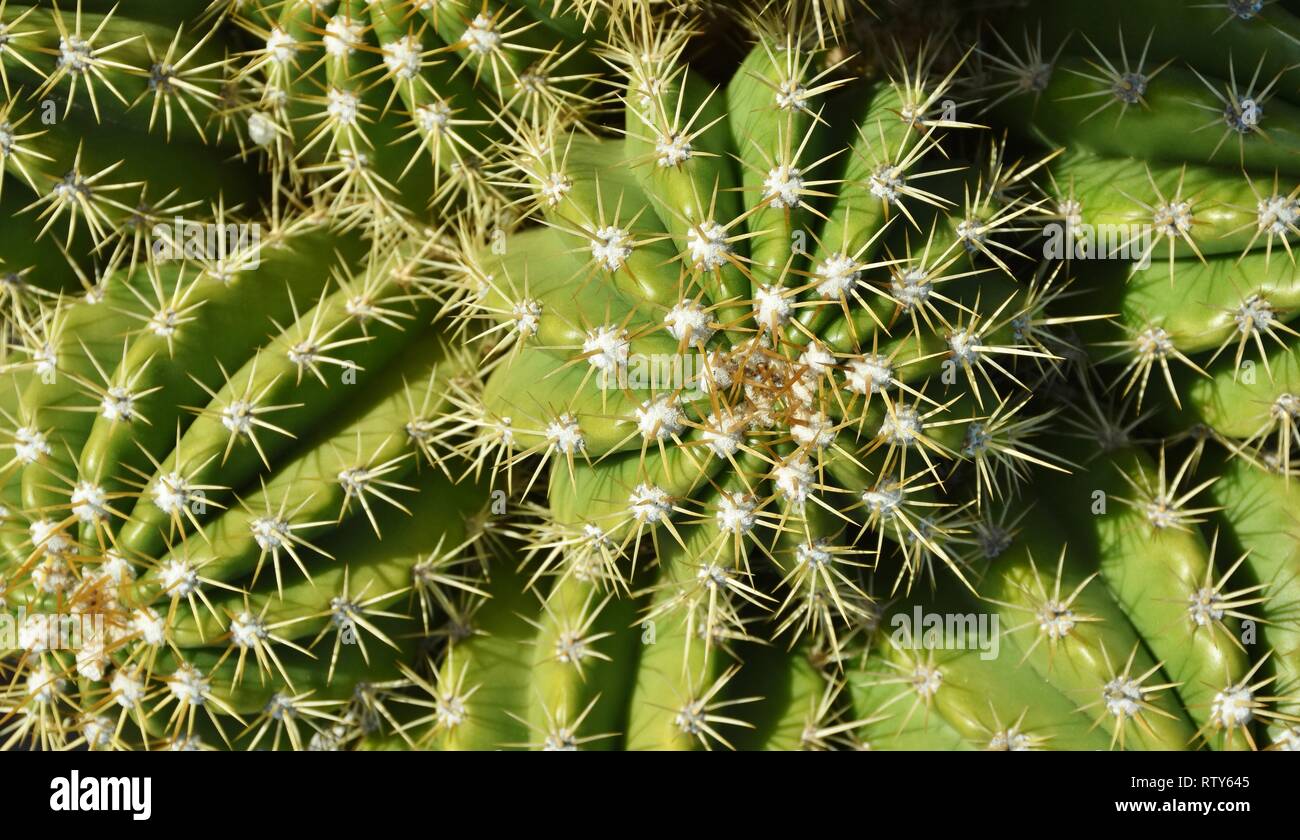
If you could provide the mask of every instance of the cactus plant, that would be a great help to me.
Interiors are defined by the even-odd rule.
[[[1228,622],[1234,614],[1248,623],[1217,643],[1223,674],[1202,684],[1257,676],[1255,695],[1274,694],[1278,702],[1260,705],[1261,741],[1291,748],[1297,710],[1296,648],[1287,634],[1295,535],[1285,516],[1296,443],[1296,269],[1292,249],[1297,114],[1288,84],[1298,19],[1280,6],[1248,3],[1206,4],[1184,9],[1179,4],[1155,2],[1059,14],[1034,3],[988,38],[987,77],[1000,92],[990,114],[1028,139],[1062,149],[1043,184],[1058,255],[1070,261],[1076,287],[1115,318],[1079,327],[1080,337],[1096,363],[1095,376],[1111,406],[1094,425],[1082,455],[1098,460],[1073,483],[1126,501],[1147,520],[1151,536],[1139,546],[1126,534],[1102,535],[1101,570],[1117,599],[1144,599],[1160,589]],[[1119,560],[1114,553],[1161,556],[1168,578],[1163,585],[1132,572],[1113,580],[1105,569]],[[1269,522],[1267,538],[1256,529]]]
[[[129,9],[90,0],[61,3],[7,3],[0,7],[0,83],[4,97],[0,112],[0,197],[6,217],[3,316],[8,323],[45,293],[82,291],[81,275],[93,275],[97,263],[139,258],[140,236],[120,237],[123,230],[136,229],[145,235],[153,225],[215,212],[232,216],[240,206],[251,212],[266,190],[253,162],[242,160],[228,125],[231,93],[228,50],[231,26],[200,20],[203,3],[129,4]]]
[[[509,139],[515,122],[528,124],[544,118],[578,122],[602,107],[602,97],[592,92],[601,65],[589,45],[603,27],[604,13],[600,3],[507,3],[478,0],[341,0],[337,2],[223,2],[234,20],[256,43],[242,54],[237,76],[250,90],[238,112],[247,142],[268,151],[274,170],[308,192],[330,197],[335,215],[355,220],[415,218],[426,222],[467,204],[482,215],[504,210],[511,197],[500,185],[491,148]]]
[[[460,450],[497,483],[519,493],[545,480],[549,508],[533,539],[530,586],[547,594],[540,627],[531,628],[514,601],[473,603],[471,626],[486,630],[450,647],[429,692],[465,714],[434,721],[430,746],[478,746],[622,731],[608,742],[630,748],[787,744],[852,740],[841,666],[868,637],[880,600],[935,586],[973,592],[984,570],[977,530],[1032,469],[1065,470],[1062,462],[1033,439],[1048,415],[1031,398],[1031,387],[1058,364],[1053,328],[1092,316],[1050,317],[1048,307],[1066,288],[1020,253],[1026,219],[1040,210],[1028,187],[1041,162],[1009,159],[1002,145],[962,141],[974,126],[948,112],[955,71],[909,57],[890,80],[852,81],[809,40],[754,20],[752,47],[728,82],[711,88],[681,60],[686,33],[652,27],[632,14],[609,56],[625,76],[622,136],[608,139],[539,130],[522,139],[518,179],[531,188],[544,224],[463,252],[460,318],[492,340],[494,356],[481,398],[464,409],[476,433]],[[628,671],[609,710],[611,680],[581,678],[582,656],[604,671]],[[787,654],[753,654],[766,664],[753,673],[749,652],[768,643],[791,649]],[[636,599],[641,622],[629,631],[620,599]],[[810,730],[786,724],[815,712],[826,719]],[[768,724],[744,735],[751,703]],[[791,696],[757,700],[789,677]],[[516,654],[532,638],[532,662]]]
[[[64,89],[70,119],[38,134],[11,120],[0,256],[10,267],[0,401],[0,593],[21,619],[0,669],[0,745],[49,749],[1223,749],[1300,747],[1295,618],[1297,535],[1288,510],[1296,427],[1286,401],[1294,371],[1292,217],[1288,15],[1274,5],[1225,20],[1246,70],[1197,54],[1218,9],[1186,17],[1177,38],[1150,28],[1163,3],[1039,19],[1039,5],[987,17],[980,32],[923,32],[907,9],[868,16],[854,3],[217,0],[130,13],[90,0],[72,12],[10,4],[0,60],[38,94],[6,95],[15,114]],[[108,110],[143,146],[98,148],[108,167],[140,167],[136,189],[211,224],[258,220],[257,258],[193,255],[125,200],[67,208],[21,196],[42,153],[92,146],[88,125]],[[214,155],[253,187],[242,196],[148,168],[155,153],[179,174]],[[184,51],[203,92],[163,84],[180,99],[128,95],[146,67],[181,67]],[[1089,223],[1148,226],[1115,241],[1139,266],[1079,250]],[[92,41],[81,69],[25,44]],[[72,650],[56,643],[59,618],[97,618]],[[118,25],[144,34],[115,44]]]
[[[468,481],[457,487],[420,445],[437,433],[436,418],[448,384],[469,360],[429,325],[436,306],[420,275],[422,253],[381,241],[369,246],[328,231],[317,215],[291,218],[262,239],[260,265],[228,280],[202,275],[189,262],[156,263],[107,275],[98,295],[62,305],[46,324],[49,358],[18,370],[13,383],[26,382],[7,414],[6,501],[6,605],[20,612],[18,673],[6,696],[6,743],[35,740],[45,746],[184,743],[305,745],[315,728],[327,732],[360,685],[401,678],[396,663],[413,656],[419,607],[408,610],[421,575],[475,533],[467,523],[481,513],[485,492]],[[56,644],[57,621],[74,619],[75,649]]]

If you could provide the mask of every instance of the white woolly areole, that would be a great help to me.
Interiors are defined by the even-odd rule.
[[[103,521],[109,514],[107,502],[107,495],[103,488],[85,480],[76,483],[70,496],[71,508],[72,513],[83,523],[92,524]]]
[[[360,100],[355,94],[349,91],[337,88],[331,88],[327,93],[326,113],[331,122],[338,126],[346,127],[356,125],[360,112]]]
[[[1135,718],[1142,710],[1142,693],[1140,685],[1135,679],[1124,677],[1117,677],[1107,682],[1102,688],[1102,698],[1108,713],[1117,718]]]
[[[818,294],[825,299],[842,297],[852,290],[859,280],[860,274],[855,260],[845,254],[837,252],[821,262],[816,268],[814,273],[819,282],[815,287]]]
[[[291,543],[291,534],[290,523],[282,518],[267,516],[254,518],[250,521],[249,526],[255,541],[262,552],[275,551]]]
[[[781,287],[772,285],[762,285],[755,294],[753,307],[755,314],[755,319],[760,325],[773,332],[790,321],[793,304]]]
[[[1068,229],[1075,231],[1075,235],[1079,236],[1083,234],[1081,227],[1084,221],[1081,202],[1074,198],[1067,198],[1058,202],[1056,210],[1057,214],[1065,224]]]
[[[268,35],[265,45],[265,50],[273,62],[280,64],[286,64],[292,61],[295,55],[297,43],[294,37],[278,26],[274,26]]]
[[[62,555],[49,555],[32,570],[30,577],[32,584],[38,591],[48,594],[58,594],[70,588],[75,582],[70,573],[69,566]]]
[[[1014,729],[996,732],[990,740],[989,747],[990,751],[1029,751],[1032,746],[1032,738]]]
[[[220,420],[223,426],[229,431],[244,435],[250,435],[254,425],[254,405],[246,400],[234,400],[222,409],[220,415]]]
[[[757,520],[755,513],[758,501],[750,494],[741,492],[734,493],[723,491],[718,500],[715,520],[720,531],[745,534],[752,530]]]
[[[294,698],[282,692],[276,692],[267,702],[265,710],[269,717],[275,720],[291,720],[298,717],[298,710]]]
[[[47,555],[61,556],[74,551],[74,544],[63,531],[57,522],[47,519],[41,519],[31,523],[28,529],[29,537],[33,545],[39,548]]]
[[[627,366],[630,350],[630,342],[624,329],[611,325],[606,325],[588,332],[582,347],[583,352],[591,366],[604,373],[612,373],[621,371]]]
[[[353,295],[343,303],[343,311],[347,312],[347,316],[359,324],[367,324],[380,316],[380,309],[374,299],[374,295],[363,294],[359,295]]]
[[[100,415],[110,421],[132,422],[135,418],[135,402],[136,398],[128,389],[118,386],[114,386],[107,389],[100,401]]]
[[[115,701],[120,707],[129,709],[134,707],[144,699],[145,693],[145,686],[143,680],[138,673],[132,670],[118,669],[114,673],[109,682],[109,686]]]
[[[979,251],[981,245],[987,240],[987,225],[978,218],[966,217],[955,227],[955,234],[967,252],[972,253]]]
[[[819,450],[823,450],[833,444],[837,435],[834,422],[822,412],[818,411],[809,414],[796,416],[790,427],[790,432],[795,441],[803,447]]]
[[[339,15],[332,18],[326,24],[323,41],[326,52],[332,57],[339,58],[351,55],[362,42],[365,28],[360,24],[347,17]]]
[[[451,108],[444,102],[440,100],[418,106],[415,111],[414,118],[419,129],[424,134],[435,138],[440,136],[450,122],[452,115]]]
[[[1139,355],[1144,357],[1163,358],[1175,352],[1174,345],[1166,330],[1160,327],[1149,327],[1137,335],[1135,339],[1135,347]]]
[[[548,733],[543,740],[542,751],[578,751],[578,744],[575,734],[568,728],[560,727],[553,732]]]
[[[507,416],[501,418],[495,423],[494,430],[500,441],[504,446],[513,447],[515,440],[515,435],[512,418]]]
[[[597,263],[610,271],[616,271],[623,267],[633,250],[633,241],[628,231],[615,226],[603,226],[597,230],[590,242],[590,250]]]
[[[129,624],[129,630],[139,635],[146,645],[155,646],[161,645],[165,640],[166,625],[164,620],[154,609],[146,607],[135,611]]]
[[[1260,231],[1284,237],[1293,231],[1300,216],[1300,200],[1280,195],[1273,195],[1266,199],[1261,199],[1257,204],[1257,226]]]
[[[774,96],[777,107],[783,110],[804,110],[807,106],[808,92],[805,86],[797,79],[785,79],[778,86]]]
[[[1300,726],[1293,726],[1278,735],[1272,746],[1279,751],[1300,751]]]
[[[693,227],[688,231],[687,242],[691,260],[695,267],[705,270],[713,270],[721,267],[727,263],[733,249],[729,242],[726,228],[713,220],[707,220]]]
[[[726,589],[731,579],[731,574],[729,570],[715,563],[710,563],[701,567],[696,574],[696,579],[708,589]]]
[[[671,509],[671,497],[663,488],[642,483],[637,485],[629,496],[629,508],[636,521],[640,523],[652,524],[662,521],[670,515]]]
[[[260,147],[266,147],[272,144],[276,138],[277,134],[274,119],[259,111],[251,111],[246,122],[249,138]]]
[[[331,623],[336,627],[349,628],[354,626],[356,619],[361,613],[360,605],[356,601],[340,596],[333,596],[330,600]]]
[[[498,49],[502,39],[500,33],[495,30],[492,19],[483,14],[478,14],[470,23],[462,37],[471,53],[480,56],[486,55]]]
[[[932,698],[940,688],[943,680],[943,673],[937,668],[922,664],[918,664],[913,670],[910,676],[910,685],[917,695],[924,699]]]
[[[819,377],[828,372],[835,363],[835,357],[826,347],[819,342],[813,342],[800,356],[798,362],[812,375]]]
[[[134,580],[136,575],[133,565],[122,553],[115,549],[110,549],[106,552],[105,559],[100,565],[98,571],[109,580],[117,584],[125,584]]]
[[[467,710],[465,701],[461,696],[439,697],[436,702],[435,713],[437,724],[444,729],[452,729],[463,723],[467,715]]]
[[[591,547],[599,551],[603,551],[613,548],[614,544],[609,534],[596,524],[592,523],[586,523],[582,528],[584,541]]]
[[[901,167],[891,164],[881,164],[874,169],[868,180],[868,187],[873,196],[889,203],[897,203],[905,186],[905,179]]]
[[[336,476],[336,480],[345,490],[346,494],[350,497],[358,496],[366,492],[373,477],[367,468],[359,466],[342,470]]]
[[[902,502],[902,491],[896,483],[890,482],[862,491],[861,498],[866,508],[870,513],[878,515],[883,519],[895,516]]]
[[[51,454],[52,450],[44,434],[31,426],[23,426],[15,430],[13,447],[16,459],[22,464],[29,464],[35,462],[42,456]]]
[[[1238,684],[1217,692],[1212,702],[1212,722],[1221,728],[1244,727],[1254,721],[1254,696],[1249,687],[1243,684]]]
[[[965,367],[975,365],[979,360],[979,337],[974,333],[963,328],[954,331],[948,334],[946,342],[953,359]]]
[[[512,308],[512,315],[514,322],[514,330],[522,338],[530,338],[538,332],[543,306],[541,302],[535,299],[526,298],[514,304]]]
[[[778,492],[796,508],[801,508],[807,500],[814,477],[813,469],[806,458],[797,457],[786,461],[776,467],[773,473],[774,482]]]
[[[889,386],[893,377],[893,364],[887,356],[873,354],[849,361],[845,375],[845,386],[849,391],[865,395],[883,393]]]
[[[30,668],[26,682],[26,694],[31,702],[37,704],[46,704],[54,702],[66,686],[66,680],[45,662],[41,662]]]
[[[256,646],[269,637],[269,633],[261,617],[250,612],[244,611],[231,619],[229,627],[232,642],[240,648],[248,648]]]
[[[695,736],[707,731],[710,727],[705,708],[705,701],[699,700],[688,703],[677,712],[674,718],[674,722],[683,733]]]
[[[572,188],[573,184],[572,179],[563,172],[553,171],[542,178],[538,190],[548,206],[555,206],[565,197]]]
[[[31,355],[35,372],[41,379],[47,379],[57,372],[57,352],[51,344],[45,343]]]
[[[114,719],[101,715],[97,716],[83,713],[79,722],[79,730],[88,748],[97,750],[104,749],[110,746],[115,735],[116,723]]]
[[[406,35],[393,42],[381,45],[381,53],[383,62],[386,68],[394,77],[400,81],[410,80],[418,76],[421,63],[422,45],[418,38],[412,35]]]
[[[560,663],[571,664],[580,663],[591,654],[589,647],[580,634],[572,631],[566,631],[559,634],[555,643],[555,657]]]
[[[1040,630],[1053,640],[1059,640],[1069,635],[1076,625],[1075,615],[1069,607],[1058,601],[1049,599],[1036,610],[1036,617]]]
[[[290,94],[287,88],[274,84],[268,84],[262,92],[261,98],[261,102],[265,104],[266,109],[273,111],[278,111],[287,107],[290,102]]]
[[[810,407],[817,404],[819,392],[819,378],[809,371],[794,369],[792,365],[785,365],[787,372],[790,377],[790,392],[791,400],[787,400],[787,404],[800,405],[806,407]]]
[[[1258,332],[1267,332],[1271,331],[1276,320],[1274,310],[1270,302],[1261,295],[1253,294],[1245,298],[1234,312],[1233,317],[1239,332],[1248,335]]]
[[[713,350],[706,355],[705,360],[706,371],[701,377],[700,386],[705,392],[724,391],[732,386],[734,379],[734,362],[730,354],[717,350]]]
[[[731,415],[721,415],[713,413],[705,420],[701,434],[702,438],[713,453],[719,457],[729,457],[738,451],[743,441],[742,433],[745,426],[744,419]]]
[[[1160,235],[1172,238],[1177,238],[1189,233],[1193,225],[1193,215],[1190,202],[1180,200],[1159,205],[1153,212],[1152,223],[1156,231]]]
[[[59,67],[73,74],[84,74],[94,65],[94,49],[90,42],[76,35],[68,35],[60,38],[58,60]]]
[[[159,571],[159,579],[164,592],[172,597],[187,597],[196,591],[200,582],[197,572],[188,561],[181,559],[172,559],[163,565]]]
[[[78,674],[85,679],[96,682],[104,678],[109,660],[103,636],[97,633],[83,635],[82,644],[76,655],[76,669]]]
[[[829,542],[824,538],[819,538],[810,542],[803,542],[796,547],[795,554],[796,562],[800,565],[808,565],[818,567],[828,566],[833,561],[833,554],[828,548]]]
[[[1270,409],[1271,416],[1278,419],[1300,418],[1300,396],[1289,393],[1282,393],[1274,402]]]
[[[902,446],[912,446],[921,437],[924,431],[924,423],[919,413],[915,408],[897,403],[892,412],[887,410],[877,434],[878,438],[882,439],[893,445]]]
[[[162,512],[170,514],[178,513],[195,498],[195,492],[187,479],[183,476],[176,472],[171,472],[161,477],[150,486],[150,493],[154,503]]]
[[[1223,599],[1217,590],[1211,587],[1203,587],[1190,594],[1188,598],[1188,611],[1190,616],[1195,624],[1202,627],[1211,626],[1219,622],[1224,618],[1226,609]]]
[[[899,302],[904,311],[911,311],[924,305],[928,299],[933,289],[933,284],[927,272],[920,268],[910,268],[906,270],[891,272],[890,294]]]
[[[680,433],[685,425],[685,416],[680,405],[680,400],[675,397],[661,397],[656,399],[644,401],[635,411],[635,415],[639,432],[644,439],[667,440]]]
[[[549,424],[546,429],[547,443],[566,455],[585,450],[585,439],[577,421],[572,415],[566,413],[561,415]]]
[[[192,706],[202,706],[206,701],[210,688],[209,680],[196,668],[188,663],[184,663],[166,680],[168,689],[177,700],[181,707]]]
[[[968,458],[979,458],[985,456],[989,451],[995,435],[983,421],[972,421],[967,427],[963,440],[961,454]]]
[[[308,743],[307,751],[341,751],[342,743],[342,733],[333,731],[322,731],[314,733]],[[339,726],[333,729],[338,730]]]
[[[769,201],[770,206],[783,209],[797,207],[801,200],[800,195],[805,186],[800,168],[782,164],[770,169],[764,180],[764,189],[763,198]]]
[[[707,311],[698,301],[688,299],[679,302],[669,310],[664,319],[667,330],[674,339],[693,345],[707,342],[717,331],[710,325],[710,319]]]
[[[656,142],[655,149],[657,157],[657,165],[662,168],[676,167],[692,157],[693,150],[688,138],[678,133],[660,134]]]
[[[19,647],[33,654],[39,655],[49,649],[49,642],[53,631],[57,632],[57,617],[51,617],[44,613],[28,613],[18,627],[17,642]]]

